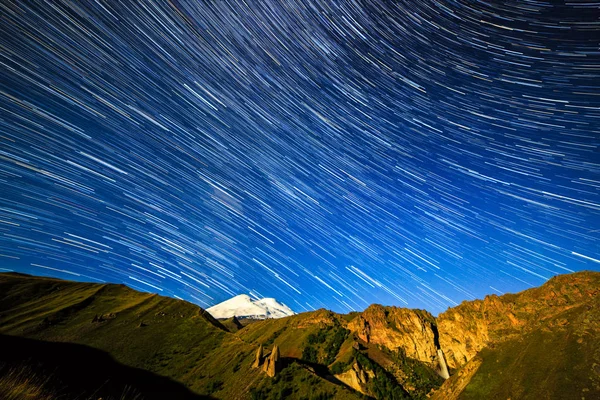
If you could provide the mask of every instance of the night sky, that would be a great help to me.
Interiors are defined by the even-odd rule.
[[[600,271],[600,3],[596,2],[476,1],[243,1],[9,1],[0,2],[0,269],[75,280],[123,283],[137,289],[185,299],[206,307],[241,293],[277,298],[298,312],[324,307],[340,312],[360,310],[373,303],[421,308],[437,313],[462,301],[537,286],[553,275],[586,269]]]

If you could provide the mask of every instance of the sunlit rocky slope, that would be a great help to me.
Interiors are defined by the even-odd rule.
[[[425,311],[373,305],[363,311],[344,315],[322,310],[276,319],[267,319],[244,326],[234,321],[218,321],[202,309],[187,302],[135,291],[122,285],[82,283],[14,274],[0,274],[0,335],[4,342],[11,340],[12,351],[9,357],[0,352],[0,375],[32,363],[31,357],[19,360],[15,336],[35,340],[40,350],[59,342],[82,345],[108,356],[116,365],[143,370],[181,386],[191,393],[177,392],[180,399],[200,395],[226,399],[356,399],[368,397],[382,399],[507,399],[600,399],[600,273],[582,272],[553,278],[541,287],[519,293],[466,302],[435,317]],[[130,386],[143,398],[152,398],[152,390],[133,377]],[[48,357],[35,365],[43,370],[60,371]],[[81,398],[81,389],[74,389],[62,398]],[[91,369],[97,356],[92,352],[88,361]],[[110,380],[112,366],[102,373]]]

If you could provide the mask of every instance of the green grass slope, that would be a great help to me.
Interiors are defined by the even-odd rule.
[[[23,337],[48,342],[65,342],[87,346],[105,352],[119,364],[145,370],[181,383],[195,393],[225,399],[250,399],[257,388],[267,389],[275,383],[258,369],[251,368],[258,342],[247,341],[242,337],[231,333],[201,308],[188,302],[146,293],[141,293],[122,285],[83,283],[9,273],[0,274],[0,334]],[[318,393],[325,393],[331,398],[356,398],[352,391],[323,379],[318,373],[310,372],[311,378],[310,387]],[[290,398],[304,398],[309,382],[299,380],[292,385],[304,390],[295,390]],[[88,361],[93,366],[94,359]]]
[[[234,387],[238,393],[244,391],[238,385],[224,385],[229,380],[236,381],[232,371],[234,363],[251,363],[252,347],[230,335],[205,311],[190,303],[147,293],[140,293],[122,285],[103,285],[65,281],[52,279],[2,274],[0,278],[0,334],[17,335],[40,340],[81,344],[105,351],[121,364],[143,369],[182,382],[196,393],[211,394],[221,387]],[[243,377],[250,382],[258,374],[249,371],[250,375]]]

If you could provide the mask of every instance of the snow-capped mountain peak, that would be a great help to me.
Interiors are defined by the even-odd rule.
[[[246,294],[241,294],[209,308],[206,310],[216,319],[230,318],[234,316],[241,318],[264,319],[269,318],[280,318],[296,314],[288,307],[273,298],[266,298],[255,300]]]

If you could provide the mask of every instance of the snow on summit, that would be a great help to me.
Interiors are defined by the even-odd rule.
[[[234,316],[241,318],[263,319],[270,318],[280,318],[296,314],[291,309],[273,298],[265,298],[257,300],[253,300],[249,295],[242,294],[211,307],[206,310],[215,318],[219,319],[226,318],[230,318]]]

